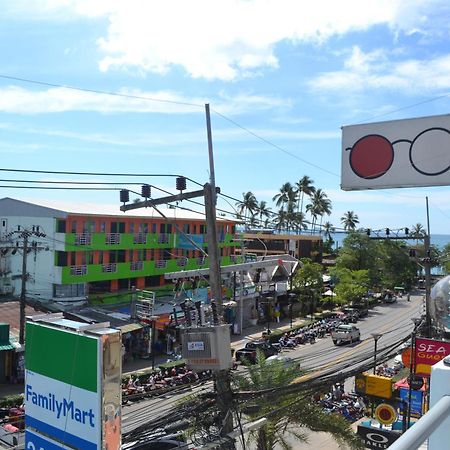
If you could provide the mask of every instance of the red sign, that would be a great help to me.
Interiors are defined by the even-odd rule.
[[[415,373],[424,376],[429,376],[431,372],[431,366],[438,362],[448,355],[450,355],[450,342],[436,340],[424,338],[416,338],[415,353]]]

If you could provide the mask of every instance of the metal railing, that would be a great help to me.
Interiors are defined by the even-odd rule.
[[[425,415],[403,434],[390,446],[390,450],[415,450],[445,421],[450,414],[450,396],[443,396]]]

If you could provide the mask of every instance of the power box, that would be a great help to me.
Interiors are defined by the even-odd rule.
[[[182,357],[187,360],[187,365],[194,370],[224,370],[232,368],[232,362],[230,342],[230,328],[228,324],[221,325],[187,328],[182,331]]]

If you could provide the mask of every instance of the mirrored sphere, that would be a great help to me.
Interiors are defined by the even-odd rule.
[[[450,332],[450,275],[443,278],[432,287],[431,294],[431,301],[429,307],[430,314],[432,319],[437,326],[447,332]]]

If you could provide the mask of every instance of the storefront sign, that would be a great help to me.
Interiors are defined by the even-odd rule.
[[[364,395],[369,395],[380,398],[389,399],[392,397],[392,379],[387,377],[369,374],[360,374],[355,377],[355,389],[356,393]]]
[[[449,159],[450,153],[444,150],[450,148],[450,120],[449,115],[426,117],[347,126],[342,127],[342,159],[341,186],[343,190],[375,189],[399,187],[436,186],[449,184],[448,171],[450,170]]]
[[[415,417],[420,417],[423,413],[423,391],[417,390],[411,390],[411,414]],[[400,395],[400,399],[406,401],[404,402],[409,402],[409,389],[405,388],[400,388],[399,391]]]
[[[28,429],[25,433],[25,439],[27,443],[26,450],[69,450],[70,448],[48,438],[44,436],[34,432]]]
[[[431,370],[431,366],[443,359],[445,356],[450,355],[450,342],[447,342],[424,338],[416,338],[415,353],[415,373],[422,376],[430,376]]]
[[[373,427],[358,425],[357,432],[358,436],[362,437],[363,442],[367,448],[372,449],[385,449],[387,448],[400,437],[400,433]]]
[[[121,377],[121,352],[120,331],[102,327],[90,332],[82,332],[88,325],[62,319],[59,321],[68,328],[53,326],[57,321],[28,321],[26,327],[27,344],[26,348],[25,395],[25,422],[27,433],[25,448],[31,450],[61,448],[80,448],[88,450],[102,449],[108,442],[108,449],[120,449],[121,433],[120,417],[121,413],[120,387]],[[49,440],[44,446],[39,442],[44,434]]]
[[[397,420],[397,414],[396,410],[393,406],[389,404],[384,403],[379,405],[378,405],[376,409],[375,410],[375,418],[381,423],[385,425],[389,425],[393,423]]]

